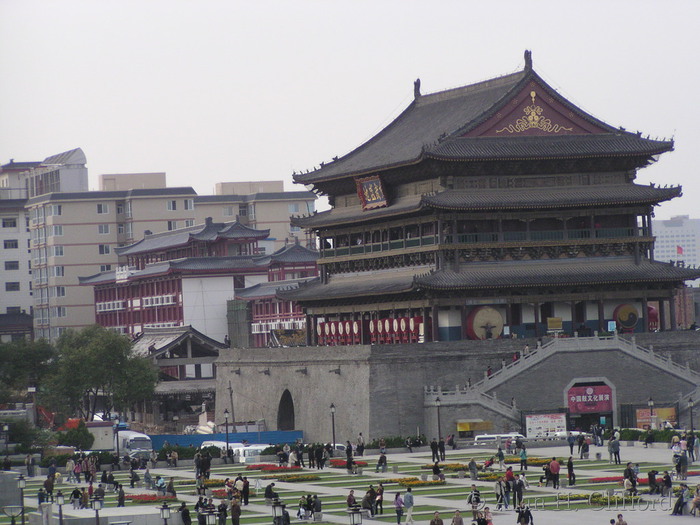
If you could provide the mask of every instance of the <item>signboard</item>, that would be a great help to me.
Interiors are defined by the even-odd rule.
[[[678,419],[675,407],[654,407],[654,417],[657,427],[667,421],[675,426]],[[651,426],[650,409],[648,408],[636,409],[636,428],[646,428]]]
[[[613,333],[617,331],[617,325],[616,321],[608,321],[608,326],[607,331]]]
[[[378,175],[365,178],[356,179],[356,187],[358,196],[362,205],[363,210],[378,208],[386,206],[388,203],[385,194],[383,185]]]
[[[595,386],[575,386],[569,389],[567,393],[569,412],[573,414],[580,414],[602,412],[613,412],[612,388],[606,385],[597,385]]]
[[[547,329],[551,331],[559,331],[563,330],[563,321],[561,317],[547,317]]]
[[[551,414],[529,414],[525,416],[526,436],[530,438],[544,437],[553,435],[557,432],[565,432],[567,428],[567,421],[565,413],[555,413]]]

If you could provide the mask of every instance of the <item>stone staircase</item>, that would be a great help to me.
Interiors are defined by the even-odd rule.
[[[659,354],[650,349],[637,345],[634,336],[629,339],[615,335],[607,337],[580,337],[554,339],[547,343],[532,350],[526,354],[521,356],[519,360],[508,364],[482,380],[472,385],[471,390],[478,392],[485,393],[502,384],[507,382],[527,369],[543,361],[553,354],[560,352],[575,352],[583,350],[619,350],[651,365],[662,369],[680,378],[696,385],[700,385],[700,374],[687,366],[683,366],[676,363],[670,358]],[[686,396],[691,398],[693,393]],[[700,397],[694,398],[700,400]]]
[[[512,405],[501,401],[494,395],[471,388],[466,388],[462,386],[456,385],[454,390],[443,389],[441,386],[426,386],[424,390],[424,408],[434,407],[436,398],[440,397],[441,406],[462,405],[476,404],[491,410],[509,419],[518,424],[521,424],[521,414],[519,409]]]

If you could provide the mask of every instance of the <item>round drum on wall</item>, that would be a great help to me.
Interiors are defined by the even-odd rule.
[[[466,325],[467,329],[467,334],[470,339],[491,339],[500,337],[503,331],[504,321],[502,316],[499,311],[491,307],[485,306],[480,306],[472,310],[467,317]]]
[[[618,327],[622,328],[624,330],[633,330],[637,324],[639,318],[639,314],[637,308],[630,304],[621,304],[616,307],[613,313],[613,318],[616,322]]]

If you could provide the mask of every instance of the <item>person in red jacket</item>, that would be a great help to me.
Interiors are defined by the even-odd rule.
[[[550,463],[550,472],[553,482],[553,489],[559,489],[559,483],[560,465],[555,456]]]

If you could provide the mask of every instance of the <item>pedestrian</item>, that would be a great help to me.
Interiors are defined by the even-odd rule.
[[[528,470],[527,460],[528,458],[527,450],[524,444],[520,451],[520,470]]]
[[[499,470],[505,470],[505,465],[504,463],[505,455],[500,445],[498,447],[496,456],[498,460],[499,464]]]
[[[464,525],[464,523],[463,519],[459,510],[456,510],[451,522],[451,525]]]
[[[510,503],[506,501],[506,492],[510,493],[508,484],[505,480],[505,475],[497,480],[494,486],[494,492],[496,496],[496,501],[497,505],[496,510],[501,510],[504,506],[507,510]]]
[[[171,477],[167,485],[166,490],[166,495],[169,495],[175,497],[177,496],[176,491],[174,485],[174,479],[175,478]]]
[[[400,492],[395,493],[394,506],[397,518],[397,525],[401,525],[401,519],[403,512],[404,503]]]
[[[217,508],[219,525],[226,525],[226,523],[228,512],[228,506],[225,500],[222,499],[221,502]]]
[[[185,502],[182,502],[180,507],[178,508],[177,512],[179,512],[183,523],[183,525],[191,525],[192,522],[190,512]]]
[[[430,525],[443,525],[443,521],[440,517],[439,511],[435,511],[433,517],[430,522]],[[454,525],[454,521],[453,519],[453,523]]]
[[[404,498],[404,507],[406,510],[406,524],[414,524],[412,515],[414,504],[414,498],[412,492],[412,487],[407,487],[406,492]]]
[[[122,483],[118,485],[117,500],[117,507],[124,507],[125,505],[125,494]]]
[[[474,458],[471,458],[468,464],[468,469],[470,473],[470,479],[475,480],[478,478],[478,467]]]
[[[430,443],[430,447],[432,455],[432,457],[431,461],[434,462],[440,461],[440,458],[437,439],[433,437]]]
[[[514,507],[522,504],[523,500],[523,495],[525,487],[525,481],[521,478],[519,474],[516,474],[513,483],[513,505]]]
[[[680,483],[680,488],[677,499],[672,512],[672,515],[677,515],[681,516],[683,514],[683,510],[686,504],[691,498],[690,492],[687,485],[684,483]]]
[[[561,467],[559,463],[556,459],[556,457],[553,457],[550,463],[550,472],[553,483],[553,489],[559,489],[560,467]]]
[[[357,439],[357,456],[363,456],[363,454],[365,447],[365,441],[362,432],[360,432]]]
[[[231,515],[232,525],[240,525],[240,517],[242,513],[241,507],[237,498],[233,498],[231,501],[231,505],[230,510]]]
[[[481,498],[480,493],[475,484],[471,484],[471,491],[467,498],[467,504],[471,507],[472,511],[473,519],[475,520],[477,516],[477,512]]]
[[[521,503],[516,510],[517,516],[516,523],[520,525],[534,525],[533,517],[529,507]]]
[[[378,460],[375,470],[375,473],[379,472],[381,468],[382,472],[386,472],[387,470],[387,458],[385,454],[381,453]]]
[[[491,512],[489,507],[485,507],[484,510],[483,515],[486,522],[486,524],[484,525],[493,525],[493,516]]]
[[[446,459],[446,445],[443,436],[439,437],[438,446],[438,450],[440,458],[440,461],[445,461]]]
[[[567,438],[567,440],[570,450],[570,455],[573,455],[573,451],[574,445],[576,442],[576,438],[571,431]]]
[[[567,462],[568,487],[569,486],[573,486],[575,485],[576,477],[574,471],[574,467],[573,458],[574,457],[570,456]]]
[[[243,479],[243,487],[241,491],[241,495],[243,499],[243,505],[248,505],[250,492],[250,483],[246,476],[244,476]]]
[[[617,520],[615,523],[615,525],[627,525],[627,522],[623,519],[623,515],[622,514],[618,514],[617,516]]]
[[[383,515],[383,500],[384,488],[382,483],[380,482],[377,489],[376,494],[376,498],[375,515],[378,514]]]

